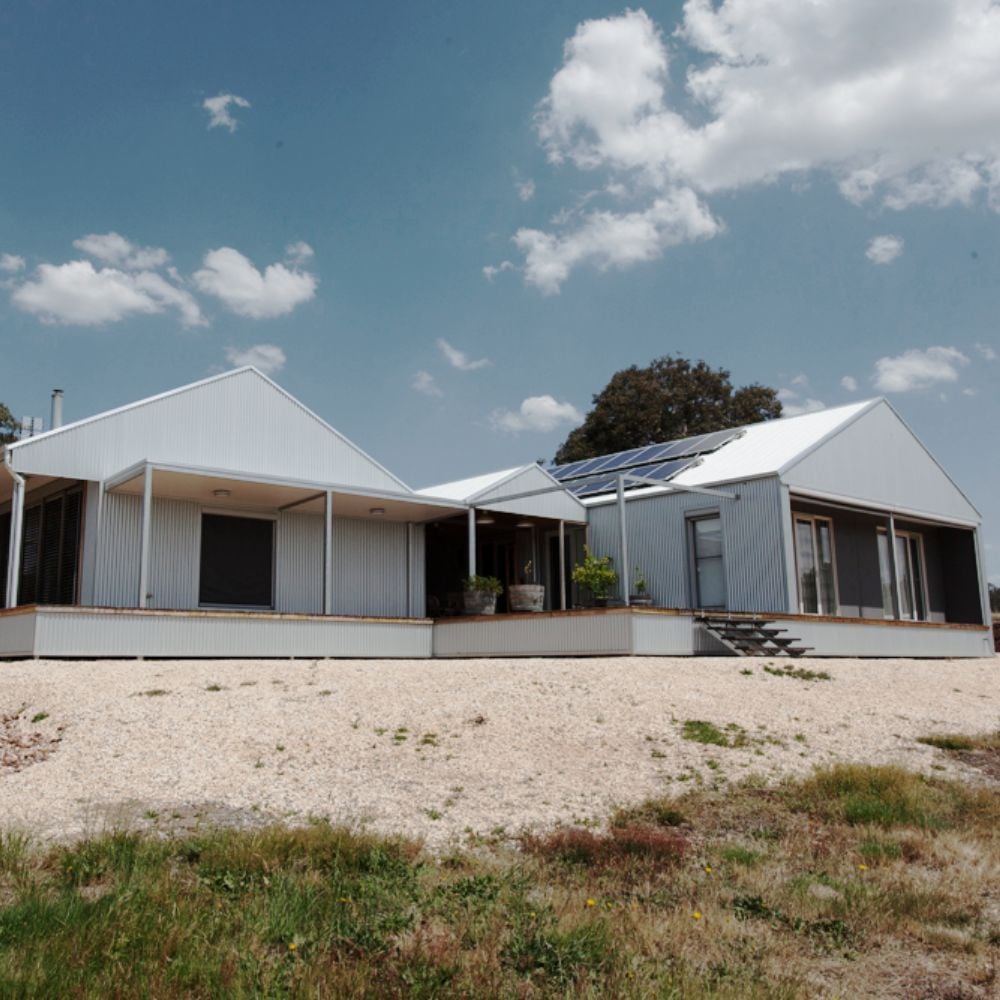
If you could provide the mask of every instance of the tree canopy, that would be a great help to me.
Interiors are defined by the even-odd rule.
[[[559,464],[774,418],[780,416],[782,407],[775,390],[756,383],[734,390],[728,370],[711,368],[703,360],[693,363],[684,358],[666,355],[654,360],[646,367],[633,366],[616,372],[602,391],[593,396],[593,406],[582,425],[572,431],[557,452],[555,462]]]
[[[19,422],[15,419],[6,405],[0,402],[0,445],[13,442],[18,440]]]

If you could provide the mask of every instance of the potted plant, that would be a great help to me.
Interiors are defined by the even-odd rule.
[[[636,565],[635,569],[634,592],[629,594],[629,602],[631,606],[650,607],[653,602],[652,596],[648,592],[648,586],[640,568]]]
[[[492,576],[486,576],[474,575],[463,579],[463,610],[465,615],[495,615],[496,601],[497,597],[504,592],[500,580]]]
[[[612,566],[612,560],[610,556],[596,557],[586,545],[584,549],[585,555],[584,561],[576,566],[571,574],[574,582],[590,591],[594,599],[594,607],[607,607],[608,593],[618,582],[618,575]]]
[[[530,559],[523,568],[523,573],[520,584],[511,585],[508,590],[510,608],[511,612],[542,612],[544,605],[545,586],[541,584],[535,583],[533,573],[533,563]]]

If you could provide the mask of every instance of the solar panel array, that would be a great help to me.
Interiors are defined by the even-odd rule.
[[[549,469],[554,478],[565,484],[568,489],[579,497],[595,495],[616,489],[618,477],[622,472],[665,483],[695,463],[699,457],[715,451],[742,433],[741,429],[730,429],[664,443],[646,446],[553,467]]]

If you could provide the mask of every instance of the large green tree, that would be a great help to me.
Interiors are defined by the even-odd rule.
[[[560,464],[646,445],[739,426],[780,416],[782,407],[775,390],[758,384],[753,384],[734,390],[728,370],[711,368],[703,360],[693,363],[684,358],[666,355],[641,368],[634,365],[615,373],[604,389],[593,397],[593,406],[582,425],[572,431],[555,456],[556,463]]]
[[[18,439],[19,422],[15,419],[6,405],[0,402],[0,445],[8,443],[12,443]]]

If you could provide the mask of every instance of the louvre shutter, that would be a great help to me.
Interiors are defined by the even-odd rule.
[[[63,505],[63,497],[59,496],[45,501],[42,506],[42,521],[37,592],[37,603],[48,605],[57,603]]]
[[[18,600],[20,604],[36,604],[38,583],[39,549],[42,526],[42,507],[38,505],[24,511],[20,581]]]
[[[59,583],[55,600],[61,604],[75,604],[77,596],[77,585],[79,565],[80,539],[82,514],[82,492],[76,491],[67,494],[64,499]]]

